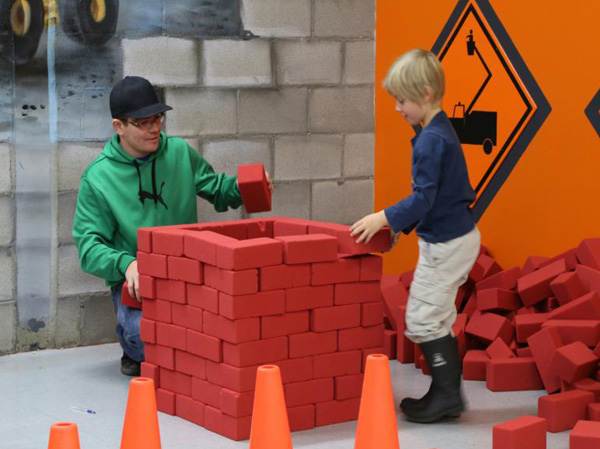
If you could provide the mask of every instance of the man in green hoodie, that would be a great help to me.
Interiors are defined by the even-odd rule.
[[[73,234],[77,247],[82,270],[104,279],[111,290],[118,323],[116,330],[123,352],[121,360],[121,372],[126,375],[140,375],[140,362],[144,360],[144,349],[139,330],[141,310],[121,305],[121,290],[123,282],[127,281],[130,295],[139,298],[138,291],[139,277],[136,258],[137,246],[137,229],[141,227],[162,226],[197,222],[196,194],[212,203],[218,212],[241,206],[242,202],[236,178],[214,173],[212,166],[181,138],[168,136],[161,131],[165,112],[173,108],[160,102],[152,85],[145,78],[128,76],[114,86],[110,96],[110,107],[115,134],[98,157],[90,164],[82,175],[73,227]]]

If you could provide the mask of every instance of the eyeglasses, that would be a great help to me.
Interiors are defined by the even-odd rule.
[[[144,131],[150,131],[155,123],[159,125],[163,123],[165,117],[165,113],[160,113],[155,116],[145,120],[137,121],[126,119],[124,121]]]

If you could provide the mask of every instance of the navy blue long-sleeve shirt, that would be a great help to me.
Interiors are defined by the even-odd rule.
[[[394,232],[399,232],[416,224],[418,236],[430,243],[436,243],[448,241],[466,234],[474,228],[475,222],[469,205],[475,200],[475,194],[469,181],[465,158],[458,138],[452,125],[444,111],[440,111],[423,130],[412,139],[412,183],[413,193],[396,204],[383,210],[387,219]]]

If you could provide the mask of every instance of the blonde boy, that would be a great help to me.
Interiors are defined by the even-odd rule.
[[[458,289],[465,281],[479,253],[480,236],[469,206],[476,197],[469,182],[465,159],[459,140],[447,116],[441,108],[445,85],[443,69],[435,55],[430,52],[416,49],[405,53],[392,66],[384,82],[384,87],[396,100],[396,109],[412,127],[423,126],[412,140],[412,193],[401,201],[379,212],[365,216],[351,227],[351,235],[358,235],[357,242],[368,241],[383,225],[389,225],[395,233],[410,232],[415,225],[419,241],[419,259],[415,270],[406,312],[406,336],[419,345],[432,373],[432,382],[428,393],[420,399],[404,398],[400,405],[408,420],[426,423],[449,417],[458,417],[464,410],[461,388],[461,361],[452,329],[456,316],[454,301]]]

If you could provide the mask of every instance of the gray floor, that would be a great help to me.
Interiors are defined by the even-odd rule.
[[[118,372],[119,347],[115,344],[64,350],[51,350],[0,357],[0,449],[47,448],[49,429],[54,422],[67,421],[78,423],[82,449],[119,448],[129,380]],[[494,393],[487,390],[484,382],[466,382],[465,392],[469,402],[469,411],[457,422],[449,422],[432,425],[421,425],[405,422],[400,415],[398,419],[399,438],[402,449],[436,449],[492,448],[492,425],[523,415],[537,413],[537,398],[543,392]],[[163,449],[200,448],[222,449],[247,448],[248,442],[234,442],[205,430],[184,420],[159,413],[159,419]],[[294,433],[292,439],[295,448],[328,449],[353,448],[356,421]],[[411,365],[401,365],[392,360],[391,367],[396,400],[406,395],[417,394],[425,389],[429,378],[424,376]],[[557,434],[548,433],[548,449],[568,448],[568,431]],[[72,406],[96,410],[95,415],[72,410]]]

